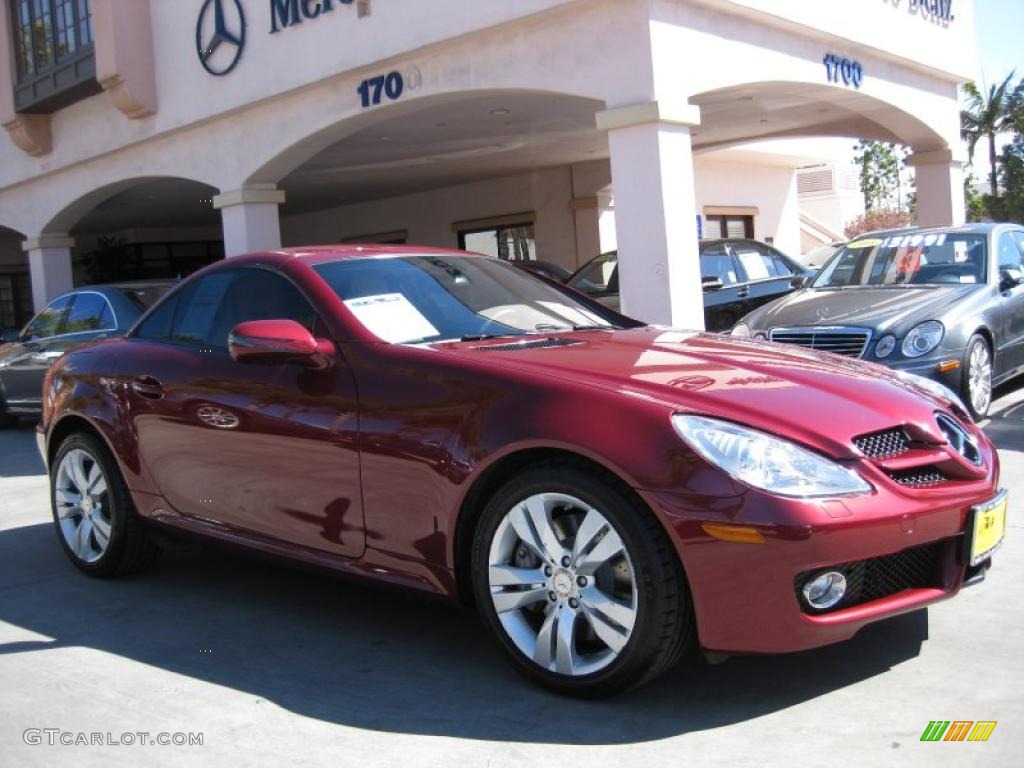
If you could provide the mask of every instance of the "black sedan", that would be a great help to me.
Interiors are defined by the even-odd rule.
[[[700,260],[704,297],[706,330],[720,332],[730,330],[739,318],[756,308],[790,292],[803,285],[815,272],[768,245],[753,240],[732,239],[700,241]],[[568,285],[619,311],[618,252],[609,252],[593,259],[582,267],[567,281]]]
[[[958,393],[976,420],[988,414],[994,386],[1024,371],[1024,227],[1008,224],[980,224],[961,227],[883,231],[866,235],[841,248],[806,288],[749,314],[733,329],[734,335],[801,345],[873,361],[901,371],[929,377]]]
[[[41,392],[44,375],[53,361],[73,346],[97,339],[125,333],[157,299],[171,287],[171,282],[139,282],[104,286],[92,286],[76,289],[57,298],[36,315],[21,332],[9,331],[4,333],[0,347],[0,427],[11,426],[19,415],[38,415],[41,408]]]

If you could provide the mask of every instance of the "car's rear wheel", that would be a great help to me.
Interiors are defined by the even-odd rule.
[[[993,371],[991,351],[987,342],[981,335],[973,335],[966,348],[964,366],[963,399],[975,420],[985,419],[989,411],[992,399],[992,381]]]
[[[505,484],[491,499],[482,514],[473,546],[472,570],[476,600],[483,617],[516,668],[530,678],[555,691],[582,696],[607,695],[646,682],[675,664],[688,641],[692,621],[685,579],[671,544],[647,507],[606,479],[570,463],[530,470]]]
[[[51,500],[54,520],[58,535],[65,552],[74,565],[90,575],[99,576],[119,575],[134,572],[149,564],[159,551],[135,515],[135,509],[119,469],[108,449],[94,436],[87,434],[74,434],[65,439],[58,450],[51,467]]]

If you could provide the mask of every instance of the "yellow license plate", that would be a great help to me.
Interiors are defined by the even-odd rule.
[[[1005,534],[1006,515],[1008,503],[1007,491],[1002,491],[996,498],[989,502],[974,508],[970,565],[974,566],[988,558],[1002,542]]]

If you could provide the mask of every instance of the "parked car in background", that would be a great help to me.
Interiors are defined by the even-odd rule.
[[[1014,224],[978,224],[955,228],[907,229],[873,233],[846,244],[821,270],[807,288],[748,314],[733,331],[734,335],[790,343],[865,359],[937,380],[959,394],[975,419],[985,417],[992,401],[992,387],[1024,371],[1024,228]]]
[[[565,283],[571,278],[572,274],[569,270],[551,262],[535,260],[518,260],[509,262],[514,265],[527,271],[555,281]]]
[[[0,426],[10,426],[18,416],[34,416],[40,412],[42,383],[46,371],[55,359],[73,346],[97,339],[124,334],[149,307],[172,286],[172,282],[147,281],[112,285],[83,287],[59,296],[34,317],[21,332],[5,332],[0,349]]]
[[[56,537],[72,563],[90,576],[114,576],[142,568],[157,553],[152,530],[179,531],[474,605],[495,640],[519,672],[562,693],[596,697],[641,684],[665,672],[694,644],[712,652],[787,652],[840,642],[876,621],[945,599],[983,578],[1005,530],[1006,494],[998,489],[999,460],[993,445],[948,396],[875,366],[735,338],[604,320],[605,306],[496,259],[437,249],[374,246],[300,248],[233,258],[197,273],[150,311],[127,336],[81,347],[62,357],[48,375],[38,437],[49,472]],[[934,483],[943,503],[919,491],[921,482]],[[907,450],[894,457],[906,429]],[[941,469],[942,482],[921,478]]]
[[[706,330],[720,332],[729,331],[738,320],[753,309],[788,293],[801,286],[815,273],[772,247],[754,240],[731,239],[701,241],[699,249],[703,290]],[[568,280],[567,285],[597,299],[618,311],[620,306],[617,252],[610,252],[596,257],[582,267]]]

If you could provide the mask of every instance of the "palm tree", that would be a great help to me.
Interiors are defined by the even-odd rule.
[[[977,143],[983,138],[987,138],[989,145],[990,175],[993,195],[998,194],[998,178],[997,169],[998,155],[996,140],[998,134],[1007,130],[1012,122],[1012,109],[1017,91],[1009,86],[1015,75],[1015,70],[999,85],[990,86],[987,94],[983,94],[974,83],[968,83],[963,88],[967,98],[967,108],[961,111],[961,130],[963,138],[968,142],[969,155],[972,162]]]

